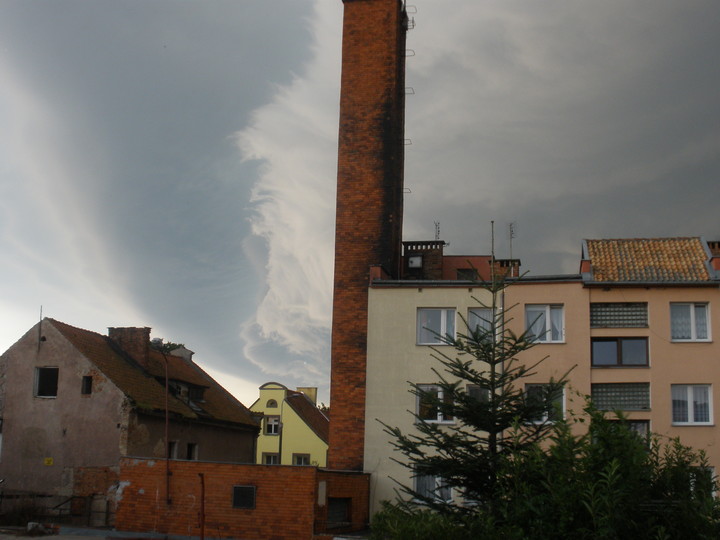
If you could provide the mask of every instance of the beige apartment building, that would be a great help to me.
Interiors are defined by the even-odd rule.
[[[720,385],[720,348],[712,338],[720,335],[719,245],[699,238],[666,238],[656,239],[584,240],[579,274],[512,278],[500,301],[506,309],[506,327],[517,333],[530,329],[538,344],[520,357],[529,364],[546,357],[533,376],[523,380],[527,390],[570,372],[569,382],[560,401],[563,415],[581,414],[588,395],[598,409],[624,412],[639,433],[655,432],[662,437],[678,437],[686,444],[706,451],[712,467],[720,467],[715,391]],[[409,382],[431,385],[439,379],[431,370],[439,365],[432,357],[431,345],[442,347],[427,329],[452,334],[464,328],[464,321],[473,322],[481,303],[489,303],[488,293],[463,269],[454,276],[423,275],[416,271],[420,279],[374,280],[369,290],[365,459],[365,471],[372,473],[371,512],[379,510],[380,501],[396,498],[397,481],[421,489],[437,487],[441,479],[411,479],[408,470],[397,463],[379,420],[411,433],[421,405],[410,391]],[[510,275],[517,275],[517,261],[495,261],[499,268],[512,269]],[[420,265],[431,258],[427,252],[422,260],[411,261],[406,245],[404,264]],[[441,417],[425,421],[452,423]],[[439,491],[453,498],[451,491]]]

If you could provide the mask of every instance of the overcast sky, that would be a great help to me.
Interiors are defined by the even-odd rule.
[[[151,326],[155,337],[182,343],[196,352],[195,360],[250,406],[263,382],[318,386],[327,403],[342,1],[329,0],[0,0],[0,352],[8,348],[43,315],[105,334],[108,326]],[[508,257],[507,224],[516,223],[512,252],[532,274],[577,272],[582,238],[693,236],[720,239],[717,204],[720,199],[720,4],[715,0],[516,0],[415,0],[411,9],[416,25],[408,34],[407,86],[413,89],[406,106],[406,187],[405,240],[432,239],[437,220],[450,254],[483,254],[491,249],[490,221],[495,221],[497,256]]]

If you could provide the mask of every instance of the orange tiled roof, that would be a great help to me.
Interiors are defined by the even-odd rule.
[[[75,327],[50,318],[46,318],[68,341],[112,381],[134,404],[139,409],[165,412],[165,387],[155,377],[164,378],[164,361],[161,352],[151,350],[150,367],[147,371],[121,351],[117,345],[107,336]],[[257,426],[251,412],[247,409],[219,384],[194,363],[175,356],[167,355],[169,363],[169,378],[205,387],[204,401],[199,404],[205,414],[198,414],[186,402],[171,394],[168,398],[168,409],[170,413],[192,419],[215,420]]]
[[[591,263],[592,281],[599,282],[706,282],[712,280],[707,267],[708,256],[700,239],[696,237],[683,238],[613,239],[585,240],[589,259]]]

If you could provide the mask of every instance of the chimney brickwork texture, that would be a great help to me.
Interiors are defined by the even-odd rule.
[[[402,0],[343,0],[344,6],[337,191],[335,258],[331,362],[331,404],[328,467],[340,470],[362,470],[364,442],[368,291],[370,266],[379,265],[392,277],[399,277],[401,260],[404,152],[405,49],[406,17]]]
[[[134,327],[124,327],[114,328],[108,328],[108,336],[115,342],[128,354],[143,367],[147,369],[149,361],[149,352],[151,328],[147,327],[138,328]]]

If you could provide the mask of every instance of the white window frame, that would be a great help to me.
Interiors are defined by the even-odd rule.
[[[670,329],[671,341],[676,342],[707,342],[711,341],[711,335],[710,330],[711,326],[710,321],[710,313],[709,304],[705,302],[670,302]],[[673,319],[672,312],[673,306],[688,306],[690,314],[690,323],[691,337],[687,338],[680,338],[674,337],[673,326]],[[702,338],[698,338],[698,323],[696,319],[696,308],[703,307],[705,310],[705,333],[707,337]]]
[[[526,331],[530,331],[541,315],[544,316],[546,323],[546,331],[541,335],[533,335],[533,341],[537,343],[565,343],[565,337],[564,310],[564,304],[525,304],[525,311],[526,323],[525,325]],[[560,314],[560,320],[559,327],[554,327],[552,314],[559,310]],[[553,337],[554,333],[560,334],[558,338]],[[530,314],[534,311],[534,315]]]
[[[446,485],[445,481],[442,477],[430,475],[416,475],[414,478],[414,488],[415,492],[425,497],[434,499],[437,501],[451,502],[453,499],[453,491],[452,487]],[[424,481],[431,482],[435,485],[431,492],[428,490],[422,493],[419,488],[423,486],[419,484]],[[445,497],[441,496],[446,493]]]
[[[714,425],[713,416],[713,393],[711,384],[671,384],[671,411],[672,425],[681,426],[695,425],[698,426],[709,426]],[[695,421],[695,414],[694,399],[696,390],[702,388],[707,390],[708,421]],[[676,420],[673,405],[675,400],[673,395],[676,390],[684,389],[685,394],[684,399],[687,409],[687,421],[681,420]]]
[[[454,418],[449,419],[445,419],[441,410],[437,410],[435,419],[428,419],[420,417],[422,398],[420,394],[416,394],[416,406],[417,422],[451,424],[455,423]],[[444,399],[444,390],[438,384],[418,384],[417,386],[419,391],[430,393],[436,392],[438,400],[443,401]]]
[[[277,436],[280,434],[281,426],[281,421],[280,416],[276,415],[268,415],[265,419],[265,425],[264,434],[270,436]]]
[[[563,387],[560,392],[559,398],[560,410],[559,409],[560,418],[556,420],[550,418],[550,411],[545,410],[540,418],[533,420],[527,423],[537,424],[553,423],[562,419],[565,417],[565,390]],[[528,388],[547,387],[549,383],[525,383],[525,391],[527,394]]]
[[[417,308],[416,341],[416,345],[431,345],[435,346],[442,345],[447,345],[442,339],[447,335],[454,339],[456,335],[456,308]],[[440,329],[427,327],[424,323],[422,313],[434,311],[440,312]],[[448,329],[448,321],[453,327]],[[425,341],[426,336],[432,341]]]

